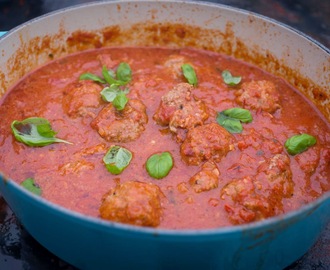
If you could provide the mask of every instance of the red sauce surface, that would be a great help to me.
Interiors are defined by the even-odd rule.
[[[187,48],[181,49],[149,48],[104,48],[79,53],[54,61],[26,75],[2,99],[0,105],[0,169],[7,175],[19,183],[31,176],[41,188],[43,197],[50,201],[87,215],[98,217],[103,195],[118,184],[133,180],[157,185],[165,196],[161,198],[162,214],[159,227],[175,229],[182,228],[213,228],[241,223],[235,221],[237,213],[230,210],[233,201],[227,196],[222,196],[224,187],[235,179],[253,178],[261,164],[273,156],[275,152],[289,157],[293,186],[290,196],[278,198],[278,194],[270,193],[275,204],[279,201],[279,210],[275,214],[289,212],[313,200],[330,189],[330,125],[308,101],[282,79],[274,76],[248,64],[220,54]],[[190,63],[195,69],[198,79],[198,84],[191,93],[203,102],[216,113],[232,107],[240,107],[236,95],[243,83],[263,80],[273,82],[278,90],[280,108],[273,112],[257,109],[250,109],[253,119],[251,123],[243,124],[244,131],[240,134],[233,134],[233,150],[216,163],[220,173],[218,186],[207,191],[196,192],[188,182],[201,168],[203,164],[195,165],[186,165],[180,153],[180,144],[167,127],[158,125],[153,119],[162,97],[177,85],[186,81],[179,68],[182,63]],[[104,140],[90,124],[93,119],[107,103],[102,103],[89,114],[82,117],[71,117],[63,111],[62,100],[69,85],[77,81],[82,73],[89,72],[101,75],[102,64],[98,61],[101,57],[112,59],[114,67],[121,62],[128,62],[132,70],[132,80],[129,84],[129,98],[141,100],[146,106],[148,121],[140,137],[133,141],[122,143],[115,143]],[[74,143],[71,145],[59,143],[43,147],[30,147],[16,141],[10,129],[11,121],[24,119],[32,116],[43,117],[49,120],[58,137]],[[119,175],[111,175],[104,166],[102,159],[109,148],[115,144],[123,146],[133,152],[133,158],[129,166]],[[174,160],[174,167],[164,179],[156,180],[149,176],[145,168],[146,159],[153,154],[169,150]],[[317,144],[301,154],[294,156],[288,155],[283,145],[288,137],[302,133],[307,133],[317,137]],[[239,86],[229,87],[222,81],[221,70],[230,70],[232,74],[242,76],[242,81]],[[215,115],[211,114],[205,123],[216,123]],[[233,202],[238,204],[240,199],[236,197]]]

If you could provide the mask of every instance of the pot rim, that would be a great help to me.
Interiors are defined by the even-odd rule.
[[[287,24],[266,16],[253,11],[250,11],[220,3],[209,2],[208,0],[203,1],[197,0],[155,0],[159,3],[173,3],[192,4],[197,4],[201,6],[211,6],[220,7],[221,9],[230,10],[243,14],[247,15],[251,15],[280,26],[287,29],[292,31],[301,36],[307,39],[319,47],[323,50],[330,55],[330,48],[328,48],[323,44],[310,36],[299,30]],[[83,8],[90,6],[95,6],[107,4],[107,1],[94,1],[96,2],[91,2],[73,5],[73,6],[61,8],[47,13],[39,16],[35,18],[29,20],[13,28],[6,31],[0,31],[0,41],[10,34],[19,30],[24,27],[37,21],[41,20],[45,17],[53,16],[59,13],[64,13],[62,12]],[[153,3],[156,1],[154,0],[113,0],[109,3],[121,3],[121,4],[134,2],[139,3]]]
[[[66,208],[35,195],[21,186],[13,180],[4,176],[0,170],[0,179],[7,186],[22,193],[35,203],[41,204],[53,210],[59,214],[63,214],[70,218],[76,219],[92,226],[99,226],[104,229],[114,229],[128,231],[141,234],[153,236],[172,236],[185,238],[189,236],[200,237],[219,235],[229,235],[241,232],[246,232],[253,231],[257,229],[261,229],[266,230],[271,227],[285,227],[294,222],[299,221],[301,216],[308,215],[319,207],[324,203],[330,200],[330,191],[323,194],[315,200],[300,207],[296,210],[260,221],[239,225],[235,225],[209,229],[171,229],[143,227],[103,220],[101,218],[89,216]],[[246,15],[254,16],[263,20],[291,31],[300,36],[308,40],[321,49],[330,56],[330,49],[306,34],[286,24],[255,12],[249,11],[243,9],[222,4],[204,1],[166,0],[156,0],[160,3],[178,3],[194,5],[194,4],[215,7],[240,13]],[[67,11],[107,4],[108,2],[104,1],[98,1],[62,8],[37,17],[15,27],[5,32],[2,36],[0,31],[0,43],[8,37],[18,31],[30,25],[47,17],[53,16]],[[114,0],[109,3],[121,3],[121,4],[134,2],[141,3],[153,3],[156,1],[150,0]]]
[[[206,229],[177,229],[155,228],[130,225],[101,219],[102,218],[85,215],[79,212],[68,209],[63,206],[53,203],[42,197],[34,194],[21,186],[13,180],[9,178],[6,178],[0,171],[0,178],[4,183],[7,186],[16,190],[33,202],[49,208],[59,214],[63,214],[70,218],[75,219],[91,226],[101,226],[104,230],[111,229],[129,231],[133,233],[140,233],[153,236],[160,236],[162,235],[179,237],[196,236],[201,236],[201,237],[217,235],[229,235],[241,232],[247,233],[252,231],[261,229],[263,230],[286,227],[299,220],[306,215],[308,216],[322,205],[328,201],[330,202],[330,191],[323,194],[315,200],[300,207],[293,211],[259,221],[240,225],[235,225]]]

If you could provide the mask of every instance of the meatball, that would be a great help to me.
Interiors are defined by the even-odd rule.
[[[219,162],[226,154],[234,148],[233,143],[233,138],[231,134],[225,129],[221,126],[216,123],[212,123],[204,125],[193,128],[188,131],[187,136],[181,146],[180,152],[183,159],[188,165],[199,165],[201,162],[209,160],[212,158],[215,162]]]
[[[206,161],[208,162],[204,163],[200,171],[192,177],[189,181],[190,184],[193,188],[196,193],[200,193],[201,192],[210,190],[218,187],[220,173],[215,163],[211,161]]]
[[[159,187],[153,184],[134,181],[130,181],[122,184],[119,184],[104,195],[99,211],[101,218],[113,221],[118,222],[141,226],[157,227],[160,223],[162,214],[161,199],[163,195]]]
[[[153,117],[156,122],[161,125],[165,126],[169,125],[170,130],[176,134],[178,128],[187,129],[200,125],[209,117],[208,109],[204,102],[195,98],[191,93],[193,86],[189,84],[185,83],[181,83],[176,85],[172,90],[162,97],[160,105],[157,110]]]
[[[185,129],[189,129],[196,126],[201,125],[202,125],[205,120],[209,117],[208,110],[204,102],[196,100],[195,100],[185,105],[184,105],[174,112],[174,113],[170,121],[169,126],[170,130],[174,133],[178,133],[178,128]]]
[[[276,215],[278,207],[274,204],[272,200],[268,199],[263,193],[259,186],[249,175],[244,178],[240,179],[235,179],[230,182],[225,186],[223,188],[221,192],[221,198],[226,201],[224,208],[228,214],[229,220],[234,224],[242,224],[260,220],[269,217]]]
[[[254,81],[243,83],[241,89],[234,94],[237,96],[236,101],[237,103],[246,108],[249,108],[257,110],[259,109],[270,113],[274,113],[278,109],[281,107],[279,103],[280,101],[280,97],[275,85],[273,82],[264,80],[259,81]]]
[[[315,148],[311,148],[307,151],[303,152],[298,155],[297,155],[294,157],[297,162],[299,166],[307,175],[311,176],[316,170],[320,161],[320,153],[319,149]]]
[[[242,139],[238,140],[237,145],[240,150],[243,150],[249,147],[253,148],[257,151],[259,156],[270,155],[272,156],[283,152],[283,146],[275,137],[273,133],[270,129],[266,128],[263,128],[262,133],[262,134],[256,131],[252,128],[251,129],[244,132],[241,136]]]
[[[294,158],[297,163],[302,171],[305,175],[305,183],[306,183],[304,188],[306,192],[307,192],[314,197],[319,197],[322,193],[330,190],[330,182],[327,176],[330,171],[330,147],[324,147],[320,148],[316,147],[312,147],[306,151],[294,156]]]
[[[278,154],[262,163],[261,163],[257,170],[257,174],[256,178],[261,182],[265,178],[270,187],[274,192],[276,194],[282,198],[284,197],[287,198],[291,197],[293,195],[294,187],[294,183],[292,179],[292,172],[290,168],[290,160],[288,156],[283,154]]]
[[[87,80],[83,80],[81,81],[72,83],[68,85],[64,91],[64,94],[62,102],[62,106],[65,113],[72,118],[76,118],[82,116],[89,115],[95,118],[95,113],[92,109],[97,108],[103,103],[100,93],[103,89],[102,86],[94,82]]]
[[[110,103],[101,110],[95,119],[91,123],[91,127],[97,130],[101,137],[108,141],[115,142],[127,142],[132,141],[138,138],[142,133],[145,129],[148,119],[146,112],[146,107],[141,101],[133,99],[128,102],[123,110],[118,110]]]
[[[294,185],[292,178],[292,173],[290,167],[290,161],[287,155],[277,154],[264,162],[258,167],[256,176],[248,176],[238,179],[234,179],[222,188],[221,193],[221,198],[226,201],[224,206],[229,218],[233,224],[241,224],[260,220],[283,213],[283,199],[291,197],[293,195]]]

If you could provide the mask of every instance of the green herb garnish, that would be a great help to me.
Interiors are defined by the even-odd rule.
[[[57,133],[52,129],[50,124],[48,120],[43,118],[36,117],[32,117],[26,119],[22,121],[18,121],[16,120],[12,122],[11,127],[13,133],[16,139],[17,140],[29,146],[45,146],[54,143],[66,143],[71,144],[70,142],[54,137]]]
[[[119,111],[124,109],[128,101],[128,99],[125,94],[126,93],[120,92],[122,93],[117,94],[112,103],[114,107],[118,110],[119,110]]]
[[[129,93],[129,89],[127,88],[123,90],[120,90],[117,85],[112,85],[108,87],[105,87],[101,92],[101,96],[103,100],[109,102],[113,102],[116,97],[121,93],[127,94]]]
[[[170,153],[168,152],[161,152],[163,153],[158,153],[153,155],[149,157],[146,163],[146,167],[147,171],[151,177],[158,179],[164,178],[164,177],[168,175],[173,166],[173,159]]]
[[[127,63],[121,62],[117,68],[116,73],[116,79],[113,72],[113,71],[107,69],[106,66],[103,66],[102,70],[102,74],[105,80],[110,86],[113,85],[119,85],[117,86],[125,85],[131,81],[131,71],[130,67]]]
[[[120,91],[117,86],[108,86],[110,87],[105,87],[101,92],[101,96],[103,100],[108,102],[112,102],[115,98],[120,92]]]
[[[33,178],[28,178],[22,182],[21,183],[20,185],[31,192],[39,196],[41,195],[41,188],[36,184],[35,183]]]
[[[315,137],[311,135],[307,134],[302,134],[298,135],[295,135],[286,140],[285,145],[286,150],[287,150],[290,155],[295,155],[301,153],[305,151],[310,147],[316,144],[317,141]]]
[[[128,63],[123,62],[121,63],[120,63],[116,71],[116,76],[118,81],[125,82],[125,84],[126,84],[131,81],[132,77],[132,72],[130,67]]]
[[[224,81],[227,85],[233,86],[238,85],[241,81],[241,76],[232,76],[232,75],[229,70],[224,70],[222,73],[222,77]]]
[[[231,108],[223,111],[224,114],[229,117],[237,119],[244,123],[248,123],[252,122],[253,119],[251,114],[249,110],[244,109],[240,108],[236,107],[238,108]]]
[[[104,84],[106,83],[106,81],[98,76],[94,74],[90,73],[86,73],[82,74],[79,78],[81,80],[90,80]]]
[[[91,80],[104,84],[114,85],[118,85],[119,86],[124,85],[130,82],[132,77],[132,72],[130,67],[128,63],[123,62],[119,64],[115,74],[113,70],[108,70],[106,66],[102,66],[102,74],[103,78],[91,73],[84,73],[78,78],[81,80]]]
[[[132,153],[128,150],[122,147],[118,146],[112,146],[106,154],[103,159],[103,163],[104,162],[106,167],[109,172],[116,175],[121,173],[129,164],[132,158]]]
[[[252,122],[253,119],[251,114],[248,110],[240,108],[231,108],[218,113],[216,119],[218,123],[231,133],[240,133],[244,130],[243,129],[241,122],[243,123],[247,123]]]
[[[108,70],[106,66],[102,66],[102,74],[103,78],[91,73],[86,73],[82,74],[79,78],[81,80],[92,80],[96,82],[104,84],[109,84],[101,92],[102,99],[108,102],[115,102],[114,106],[119,110],[123,110],[128,100],[126,95],[129,91],[129,88],[122,89],[121,87],[127,84],[131,81],[132,77],[132,72],[130,67],[128,63],[123,62],[118,65],[116,72],[112,70]]]
[[[188,83],[196,87],[198,82],[197,79],[197,77],[194,68],[189,64],[184,64],[181,66],[183,73],[184,77],[187,79]]]

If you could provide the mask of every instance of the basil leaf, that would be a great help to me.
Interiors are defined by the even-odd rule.
[[[248,110],[240,108],[231,108],[218,113],[216,119],[218,123],[231,133],[240,133],[244,130],[243,129],[241,122],[246,123],[252,122],[253,119],[251,114]]]
[[[119,93],[118,93],[112,102],[112,103],[117,110],[123,110],[125,107],[128,101],[128,99],[125,94],[126,93],[121,92]]]
[[[155,154],[149,157],[146,163],[146,168],[149,175],[154,178],[159,179],[163,178],[168,175],[173,166],[173,159],[170,153],[168,152],[165,152],[161,153]]]
[[[132,76],[132,72],[130,67],[128,63],[123,62],[121,63],[120,63],[117,69],[116,74],[117,79],[115,78],[115,74],[112,70],[108,70],[106,66],[102,66],[102,74],[103,78],[91,73],[86,73],[82,74],[79,78],[81,80],[91,80],[104,84],[108,83],[110,86],[114,85],[121,86],[119,85],[124,85],[131,81]]]
[[[119,90],[118,86],[114,85],[109,86],[111,87],[105,87],[101,92],[101,96],[104,101],[111,102],[115,99],[118,94],[120,90]]]
[[[81,75],[80,74],[79,80],[90,80],[104,84],[107,82],[103,79],[99,77],[98,76],[91,73],[85,73]]]
[[[39,124],[37,126],[37,132],[42,136],[48,138],[53,138],[57,133],[58,132],[53,131],[50,126],[49,122],[48,121],[44,123],[43,124],[39,122]]]
[[[222,73],[222,77],[224,81],[227,85],[233,86],[238,85],[241,81],[241,77],[239,76],[236,77],[231,75],[230,71],[226,70],[225,69]]]
[[[103,163],[104,162],[106,167],[109,172],[116,175],[121,173],[129,164],[132,158],[132,153],[128,150],[122,147],[118,146],[112,146],[106,154],[103,159]]]
[[[188,83],[194,86],[197,86],[198,81],[197,78],[194,68],[189,64],[184,64],[181,66],[183,73],[184,77],[187,79]]]
[[[103,66],[102,70],[102,74],[104,78],[109,85],[118,85],[118,86],[127,84],[131,79],[132,73],[130,67],[127,63],[123,62],[121,63],[120,63],[117,69],[116,74],[117,79],[114,78],[113,73],[113,72],[107,69],[106,66]]]
[[[93,74],[89,73],[82,74],[79,79],[90,79],[94,81],[100,82],[104,84],[108,84],[109,86],[104,88],[101,92],[101,96],[103,100],[109,102],[113,102],[113,104],[117,110],[123,110],[128,101],[128,99],[125,94],[129,93],[129,89],[121,90],[120,87],[125,85],[131,80],[132,76],[132,72],[130,67],[128,63],[121,62],[117,68],[116,75],[117,79],[115,78],[115,74],[112,70],[108,70],[106,66],[102,66],[102,71],[103,79]]]
[[[117,69],[116,74],[117,80],[124,82],[125,82],[126,85],[129,81],[131,81],[132,76],[132,72],[130,67],[128,63],[123,62],[121,63],[120,63]]]
[[[240,120],[226,116],[223,112],[221,112],[217,114],[217,118],[216,119],[218,123],[228,131],[231,133],[241,133],[243,130],[242,124],[241,124]]]
[[[113,78],[115,78],[115,76],[116,76],[114,71],[112,70],[108,70],[108,74]]]
[[[45,146],[54,143],[65,143],[72,144],[69,142],[55,137],[56,133],[51,127],[50,123],[47,119],[35,117],[31,117],[26,119],[22,121],[18,121],[16,120],[12,122],[11,127],[13,133],[16,139],[17,140],[29,146]]]
[[[103,66],[102,69],[102,74],[105,80],[109,85],[116,84],[117,84],[117,82],[110,74],[106,66]]]
[[[127,88],[121,91],[118,85],[112,85],[109,87],[105,87],[101,92],[101,96],[104,101],[109,102],[113,102],[114,99],[121,93],[127,94],[129,93],[129,89]]]
[[[253,119],[251,114],[249,110],[244,109],[240,108],[232,108],[223,111],[223,114],[231,118],[234,118],[241,121],[241,122],[246,123],[252,122]]]
[[[310,147],[316,144],[317,141],[315,137],[311,135],[307,134],[303,133],[305,134],[295,135],[286,140],[285,145],[286,150],[287,150],[290,155],[295,155],[301,153],[305,151]]]
[[[35,183],[33,178],[28,178],[22,182],[21,183],[20,185],[31,192],[39,196],[41,195],[41,188],[36,184]]]

